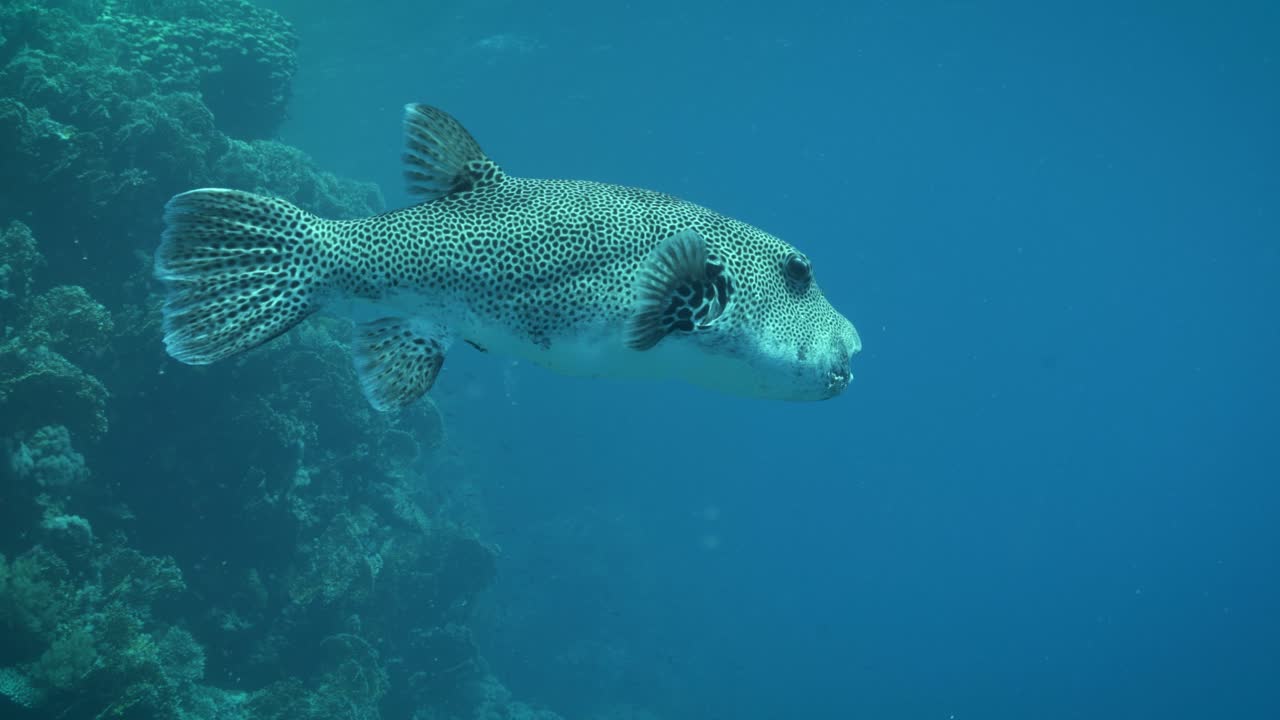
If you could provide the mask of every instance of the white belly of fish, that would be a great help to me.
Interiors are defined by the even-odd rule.
[[[642,353],[626,346],[623,322],[604,322],[577,326],[571,334],[561,334],[542,343],[490,319],[477,316],[467,305],[410,291],[397,291],[377,300],[336,298],[325,304],[323,311],[327,314],[349,318],[358,325],[391,317],[405,318],[418,333],[439,338],[448,350],[460,340],[468,341],[484,351],[520,358],[562,374],[585,377],[654,378],[681,377],[711,385],[750,386],[755,380],[730,363],[678,338]]]

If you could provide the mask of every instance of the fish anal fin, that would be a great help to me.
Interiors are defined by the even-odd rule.
[[[484,154],[478,143],[458,121],[446,112],[427,105],[410,104],[405,106],[404,125],[406,147],[404,156],[405,174],[409,192],[428,201],[502,181],[504,175],[500,168]]]
[[[434,384],[443,363],[448,344],[445,337],[433,328],[403,317],[388,317],[357,324],[353,348],[354,365],[365,396],[377,410],[386,411],[399,409],[422,397]]]

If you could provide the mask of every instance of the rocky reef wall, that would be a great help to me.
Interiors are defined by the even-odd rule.
[[[149,269],[165,199],[190,187],[225,186],[276,194],[327,217],[378,213],[384,204],[376,186],[326,174],[300,151],[271,139],[287,110],[297,39],[285,19],[242,0],[19,0],[0,5],[0,242],[0,712],[5,718],[555,718],[514,701],[487,669],[468,630],[474,601],[493,579],[496,549],[463,523],[433,510],[422,489],[423,460],[446,440],[441,415],[429,401],[400,416],[378,414],[361,398],[344,344],[348,327],[316,320],[239,361],[212,368],[186,368],[166,358],[160,339],[157,287]]]

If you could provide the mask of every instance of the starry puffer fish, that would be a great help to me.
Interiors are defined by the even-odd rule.
[[[380,411],[403,407],[430,390],[451,347],[460,340],[480,349],[507,353],[564,373],[593,376],[674,377],[739,395],[799,401],[828,399],[842,392],[851,380],[850,357],[862,347],[854,325],[832,307],[819,288],[809,258],[788,243],[750,225],[660,192],[589,181],[520,178],[505,174],[454,117],[427,105],[405,106],[406,176],[422,203],[360,220],[321,219],[281,199],[230,189],[196,189],[174,196],[165,207],[163,236],[155,256],[155,273],[168,289],[163,308],[164,339],[169,355],[187,364],[207,364],[241,353],[275,338],[319,310],[342,314],[355,320],[353,361],[365,395]]]

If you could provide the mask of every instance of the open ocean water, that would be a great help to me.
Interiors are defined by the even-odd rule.
[[[984,720],[1280,718],[1280,145],[1280,5],[1269,2],[613,2],[197,0],[0,0],[0,461],[0,667],[0,718],[399,718],[418,720]],[[346,326],[317,320],[241,358],[195,369],[165,356],[159,324],[163,287],[150,276],[165,200],[191,187],[224,186],[279,195],[323,216],[362,216],[415,203],[401,180],[402,105],[423,101],[452,112],[510,175],[587,179],[662,190],[764,228],[807,252],[826,297],[857,326],[863,342],[846,392],[820,404],[743,399],[678,382],[563,377],[513,357],[454,348],[427,403],[391,416],[370,412],[345,357]]]

